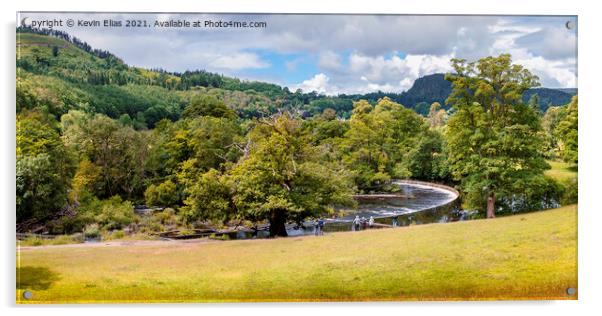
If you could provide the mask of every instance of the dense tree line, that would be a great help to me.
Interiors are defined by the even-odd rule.
[[[561,199],[565,186],[543,175],[548,166],[545,159],[560,159],[577,164],[577,96],[566,106],[552,107],[542,114],[537,97],[524,103],[524,92],[538,85],[538,79],[521,66],[513,64],[509,56],[488,57],[475,62],[452,60],[456,73],[445,76],[453,88],[444,106],[438,102],[420,104],[422,115],[386,96],[373,100],[342,96],[325,98],[313,93],[291,92],[276,85],[247,82],[200,72],[177,74],[137,69],[126,70],[154,82],[174,79],[172,86],[112,83],[119,79],[98,77],[91,82],[84,80],[76,84],[55,73],[73,61],[51,61],[63,54],[34,48],[26,59],[47,58],[49,68],[43,71],[21,64],[17,81],[17,218],[19,222],[38,220],[46,223],[52,232],[69,233],[93,226],[102,231],[143,225],[133,212],[133,205],[144,204],[170,208],[154,222],[144,224],[158,231],[168,222],[195,228],[203,224],[223,225],[231,222],[270,223],[271,235],[286,235],[285,223],[330,214],[338,206],[354,206],[353,193],[393,190],[392,179],[409,178],[448,183],[459,188],[466,206],[487,211],[487,216],[494,216],[495,212],[537,210]],[[93,60],[99,67],[116,68]],[[188,86],[181,91],[176,86],[184,83]]]

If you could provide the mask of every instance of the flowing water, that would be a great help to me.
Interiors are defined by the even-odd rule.
[[[460,209],[456,193],[442,188],[419,184],[408,183],[397,181],[392,183],[400,187],[400,198],[372,199],[360,200],[357,209],[343,210],[346,215],[336,218],[326,218],[323,232],[349,231],[354,229],[352,222],[356,216],[367,219],[372,216],[376,224],[383,224],[371,228],[384,228],[384,225],[405,226],[418,224],[439,223],[463,220],[467,218],[468,214]],[[302,227],[290,227],[286,230],[290,236],[306,235],[315,233],[315,223],[309,221],[304,223]],[[359,229],[365,229],[363,224]]]

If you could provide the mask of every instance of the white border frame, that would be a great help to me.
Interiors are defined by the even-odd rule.
[[[337,313],[354,314],[377,313],[417,315],[421,314],[482,315],[485,311],[488,315],[528,314],[564,315],[575,314],[593,314],[593,310],[600,311],[600,291],[597,286],[601,280],[600,229],[602,210],[596,207],[597,180],[601,175],[597,155],[602,153],[599,139],[602,114],[602,103],[594,96],[599,95],[601,70],[599,61],[601,20],[600,11],[596,10],[596,2],[581,0],[520,0],[483,1],[467,0],[428,0],[397,2],[382,0],[357,1],[333,0],[278,1],[262,0],[253,2],[246,0],[204,1],[178,0],[133,0],[128,2],[121,0],[79,1],[69,0],[37,1],[28,0],[12,1],[2,1],[2,26],[3,48],[1,52],[4,72],[1,76],[3,103],[1,116],[2,174],[0,201],[4,202],[3,214],[2,271],[5,275],[3,284],[0,288],[4,312],[26,315],[54,314],[69,315],[100,315],[117,312],[132,313],[132,305],[110,306],[92,309],[61,307],[28,307],[16,306],[14,302],[15,219],[14,208],[15,124],[15,35],[16,11],[72,11],[221,12],[276,13],[375,13],[398,14],[455,14],[578,15],[579,31],[579,68],[580,120],[579,129],[580,145],[579,240],[579,301],[467,302],[338,303],[318,303],[230,304],[135,305],[150,315],[162,315],[167,312],[164,308],[178,308],[177,313],[211,313],[292,314]]]

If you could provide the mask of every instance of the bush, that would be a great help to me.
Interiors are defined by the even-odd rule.
[[[32,237],[28,237],[23,240],[19,241],[19,245],[22,246],[39,246],[45,243],[43,239],[36,236],[30,236]]]
[[[107,232],[103,232],[102,236],[102,240],[104,241],[109,240],[115,240],[124,239],[126,236],[125,232],[122,230],[113,230],[115,231]]]
[[[175,213],[175,210],[171,208],[167,208],[162,211],[163,212],[158,212],[153,214],[153,218],[154,220],[162,225],[174,226],[178,224],[178,218]]]
[[[37,236],[30,236],[23,240],[19,241],[19,246],[35,246],[56,245],[75,244],[82,243],[81,236],[77,235],[60,235],[51,239],[41,238]]]
[[[121,229],[135,221],[136,215],[133,210],[133,204],[129,201],[122,201],[121,197],[115,196],[102,202],[102,207],[99,215],[96,216],[96,222],[100,225],[102,229],[106,230]]]
[[[172,206],[177,204],[179,200],[176,185],[172,181],[168,180],[158,185],[150,185],[145,192],[145,198],[147,205],[152,206]]]
[[[222,240],[227,241],[225,240],[230,240],[230,239],[229,235],[225,234],[218,236],[215,234],[211,234],[210,236],[209,234],[209,239],[218,240]]]
[[[561,204],[564,205],[573,204],[578,202],[578,179],[576,176],[575,178],[569,179],[562,181],[562,184],[564,188],[564,191],[562,197]]]
[[[84,237],[87,238],[96,238],[100,237],[100,232],[99,225],[95,223],[93,224],[86,225],[84,232]]]

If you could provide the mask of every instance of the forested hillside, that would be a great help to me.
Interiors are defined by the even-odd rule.
[[[44,31],[20,28],[17,34],[17,62],[18,72],[17,107],[43,106],[58,117],[73,108],[100,113],[129,122],[136,128],[151,128],[162,119],[177,120],[192,96],[200,93],[213,95],[223,101],[243,118],[264,117],[282,110],[295,110],[305,117],[320,114],[327,108],[334,109],[339,117],[350,118],[353,101],[366,100],[373,104],[384,96],[413,110],[426,117],[433,102],[439,102],[445,110],[451,107],[444,102],[452,91],[451,83],[444,79],[444,74],[428,75],[418,79],[408,91],[401,93],[378,92],[359,95],[326,96],[298,91],[290,92],[288,88],[269,83],[244,81],[201,70],[178,73],[168,72],[158,69],[150,70],[129,66],[110,52],[91,48],[88,44],[59,31]],[[533,88],[525,93],[523,99],[526,103],[533,94],[537,94],[542,113],[549,107],[567,104],[576,91],[544,88]]]
[[[392,179],[406,178],[448,183],[458,188],[467,207],[501,213],[535,210],[572,202],[577,198],[574,183],[560,183],[544,175],[548,159],[561,159],[572,164],[577,164],[577,97],[542,112],[542,102],[548,105],[564,98],[564,92],[530,95],[539,84],[538,79],[520,65],[514,65],[509,54],[478,60],[481,69],[460,60],[452,60],[456,73],[421,77],[409,91],[399,94],[340,95],[332,97],[294,91],[269,83],[249,82],[203,71],[177,73],[131,67],[109,52],[93,49],[87,44],[60,32],[20,29],[17,33],[17,61],[16,192],[18,229],[22,231],[109,233],[125,230],[142,234],[177,228],[184,230],[213,225],[269,223],[271,235],[286,235],[285,224],[334,213],[336,207],[354,207],[353,194],[389,190]],[[132,210],[137,203],[165,209],[151,217],[138,217]]]

